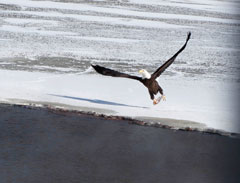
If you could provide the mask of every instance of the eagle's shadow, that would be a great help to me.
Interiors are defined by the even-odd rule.
[[[47,94],[49,95],[57,97],[65,98],[70,99],[76,100],[85,101],[92,103],[106,105],[121,106],[125,107],[129,107],[140,108],[146,109],[149,107],[138,106],[130,105],[119,103],[109,101],[97,99],[92,99],[77,97],[69,96],[61,95],[51,94]]]

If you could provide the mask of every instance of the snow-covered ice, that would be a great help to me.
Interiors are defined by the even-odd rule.
[[[5,102],[23,104],[46,104],[54,107],[60,107],[64,105],[68,105],[68,109],[75,109],[78,107],[79,110],[86,108],[90,111],[95,112],[100,112],[109,115],[127,116],[139,119],[144,118],[151,122],[152,120],[148,117],[161,119],[164,118],[182,120],[183,126],[185,121],[190,121],[204,124],[206,126],[198,125],[202,128],[214,128],[232,132],[240,132],[238,125],[238,119],[236,115],[238,104],[230,101],[232,100],[231,96],[236,95],[236,90],[230,85],[223,85],[216,86],[216,84],[211,82],[203,82],[183,81],[180,83],[173,79],[160,79],[160,83],[166,94],[167,98],[166,102],[162,101],[154,107],[147,90],[140,82],[127,79],[107,77],[90,74],[55,74],[21,71],[13,71],[1,70],[0,75],[1,96],[0,101]],[[193,123],[188,126],[199,127]]]

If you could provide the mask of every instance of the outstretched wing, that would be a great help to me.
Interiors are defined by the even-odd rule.
[[[123,73],[110,69],[97,65],[91,65],[96,71],[97,72],[100,74],[108,76],[116,77],[120,77],[134,79],[142,82],[142,78],[137,76],[133,76],[128,74]]]
[[[158,77],[174,62],[179,53],[181,53],[185,48],[191,36],[191,32],[189,32],[187,36],[186,42],[185,43],[180,50],[167,61],[152,74],[151,77],[152,78],[156,79]]]

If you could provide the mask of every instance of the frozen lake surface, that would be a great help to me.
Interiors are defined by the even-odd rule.
[[[174,1],[152,0],[130,0],[108,1],[104,0],[88,1],[65,0],[47,1],[17,0],[1,0],[0,7],[0,98],[1,102],[22,103],[48,103],[54,106],[59,105],[65,105],[79,107],[79,110],[88,110],[113,115],[121,115],[140,118],[150,121],[158,122],[165,118],[180,120],[173,125],[191,125],[196,122],[197,126],[203,128],[207,127],[220,129],[233,132],[240,132],[238,123],[240,80],[238,73],[240,69],[239,56],[240,13],[239,2],[235,1],[218,1],[212,0],[200,2],[196,0],[187,1],[183,0]],[[138,83],[124,79],[109,78],[98,75],[90,68],[90,63],[98,64],[131,74],[138,74],[138,70],[144,68],[150,72],[152,72],[169,58],[183,45],[188,31],[192,31],[192,37],[186,49],[178,57],[174,64],[170,66],[158,80],[164,91],[168,100],[153,107],[146,89]]]

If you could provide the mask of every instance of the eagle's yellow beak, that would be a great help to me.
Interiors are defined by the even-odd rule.
[[[142,68],[140,71],[139,69],[139,73],[143,73],[144,72]]]

